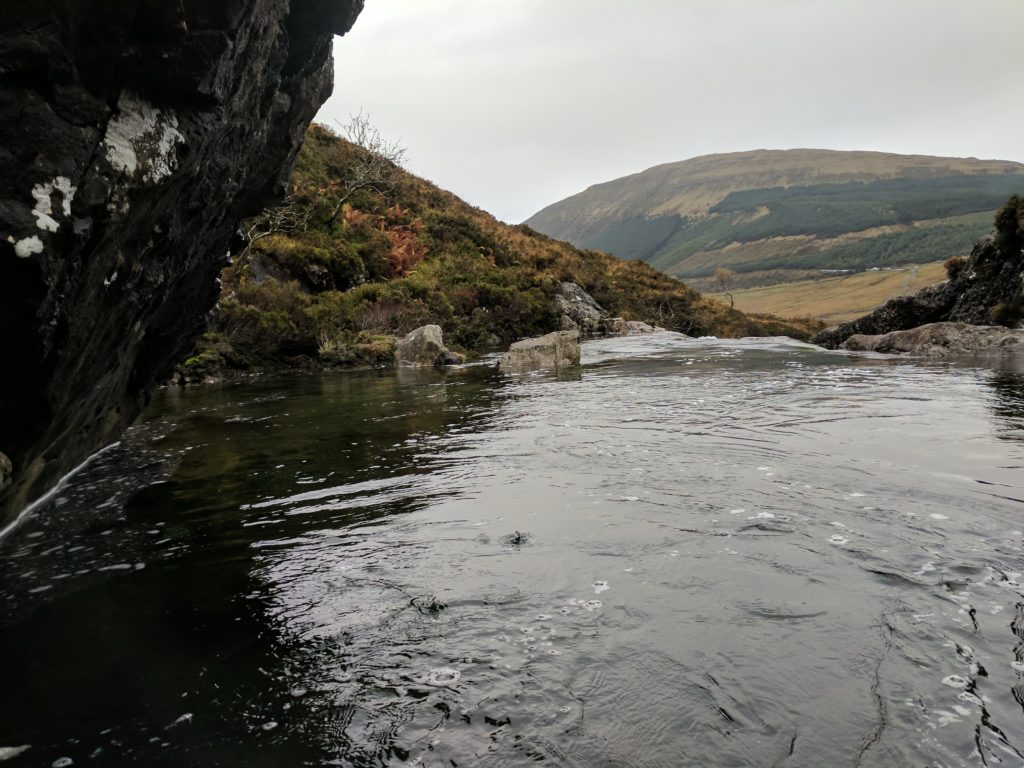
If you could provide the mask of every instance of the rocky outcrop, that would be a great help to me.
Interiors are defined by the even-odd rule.
[[[836,348],[853,335],[879,335],[938,322],[959,322],[971,324],[984,324],[1002,320],[1006,312],[1018,311],[1024,301],[1024,261],[1019,240],[1014,237],[1006,238],[991,236],[978,241],[968,258],[951,262],[951,278],[944,283],[926,288],[914,295],[894,298],[864,317],[823,331],[813,338],[813,343],[830,348]]]
[[[0,378],[0,449],[13,463],[12,484],[0,496],[0,523],[133,420],[147,400],[150,389],[190,347],[217,295],[216,278],[225,261],[237,222],[279,196],[305,129],[332,87],[332,35],[346,33],[361,9],[362,0],[13,0],[4,4],[4,21],[0,28],[0,323],[4,330],[4,376]]]
[[[563,330],[577,330],[584,334],[593,334],[601,331],[601,322],[609,315],[595,299],[580,286],[572,282],[562,282],[559,286],[555,299],[556,310],[561,314]]]
[[[463,356],[448,349],[444,344],[442,330],[439,325],[426,325],[413,330],[397,343],[395,350],[395,360],[397,365],[401,367],[422,367],[456,365],[464,362]]]
[[[974,356],[1024,355],[1024,330],[1014,330],[999,326],[982,326],[963,323],[940,322],[929,324],[908,330],[896,331],[881,335],[853,335],[841,345],[842,349],[888,353],[902,353],[939,359]]]
[[[538,370],[551,369],[558,371],[579,365],[580,359],[579,333],[575,331],[557,331],[546,335],[514,342],[499,362],[499,370],[508,373],[520,373]]]

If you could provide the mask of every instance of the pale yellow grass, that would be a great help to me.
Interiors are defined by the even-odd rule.
[[[818,280],[789,283],[732,291],[736,308],[746,312],[774,314],[783,317],[817,317],[829,324],[844,322],[862,316],[892,297],[913,293],[924,287],[939,283],[947,278],[941,262],[926,264]],[[725,294],[711,294],[727,301]]]

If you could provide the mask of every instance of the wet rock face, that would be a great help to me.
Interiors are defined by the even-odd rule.
[[[926,288],[913,295],[897,297],[890,300],[866,316],[821,332],[811,341],[827,348],[836,348],[853,335],[880,335],[938,322],[959,322],[974,325],[990,323],[993,310],[1001,306],[1017,306],[1024,298],[1024,256],[1015,245],[1012,253],[1001,250],[995,238],[990,236],[977,242],[971,254],[954,273],[954,277],[944,283]]]
[[[363,5],[357,0],[7,0],[0,32],[0,326],[5,331],[0,389],[0,449],[12,462],[11,485],[0,494],[0,523],[115,434],[138,414],[151,388],[192,345],[217,297],[216,281],[238,221],[280,196],[304,130],[332,88],[331,36],[348,31]]]

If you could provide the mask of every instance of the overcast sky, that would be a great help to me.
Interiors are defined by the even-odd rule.
[[[1024,160],[1024,0],[575,0],[368,0],[351,33],[335,40],[336,90],[317,118],[331,125],[362,109],[387,138],[399,139],[408,151],[408,168],[506,221],[518,223],[541,208],[589,186],[660,164],[704,154],[762,148],[814,147]]]

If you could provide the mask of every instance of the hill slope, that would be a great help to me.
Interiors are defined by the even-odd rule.
[[[685,285],[639,261],[624,261],[602,252],[578,249],[522,226],[510,227],[424,180],[393,167],[386,168],[382,182],[352,190],[365,151],[319,126],[312,126],[298,158],[286,206],[268,210],[247,225],[252,242],[223,274],[219,309],[183,371],[186,379],[199,378],[223,369],[389,363],[395,338],[423,324],[440,324],[450,345],[470,353],[559,328],[553,299],[561,281],[577,282],[613,314],[692,334],[728,336],[785,334],[805,338],[821,327],[744,314],[715,299],[703,297]]]
[[[993,213],[1011,193],[1024,190],[1024,164],[1002,161],[808,149],[766,150],[710,155],[653,167],[642,172],[598,185],[543,209],[525,222],[532,228],[581,247],[602,249],[624,258],[639,258],[679,278],[707,278],[721,265],[746,276],[746,284],[781,282],[824,269],[852,269],[932,262],[969,251],[973,242],[990,230]]]

